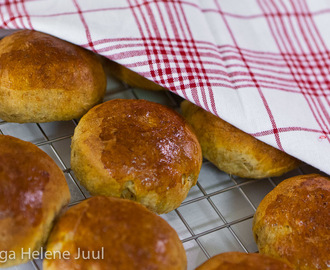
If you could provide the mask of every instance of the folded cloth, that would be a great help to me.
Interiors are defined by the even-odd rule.
[[[82,0],[0,0],[0,28],[33,29],[45,32],[79,45],[110,58],[202,107],[237,127],[261,140],[302,160],[330,174],[330,15],[330,2],[326,0],[315,1],[311,0],[199,0],[100,0],[96,1]]]

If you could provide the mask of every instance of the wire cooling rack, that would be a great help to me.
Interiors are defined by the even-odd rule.
[[[193,187],[180,207],[169,213],[161,216],[176,230],[185,248],[188,262],[188,270],[194,269],[213,255],[228,251],[257,252],[257,247],[254,241],[252,231],[252,222],[254,213],[260,202],[276,185],[286,178],[301,174],[314,173],[321,173],[317,169],[305,164],[281,177],[263,179],[259,180],[249,180],[229,175],[219,170],[209,162],[204,159],[197,185]],[[13,136],[33,143],[48,154],[64,172],[71,194],[70,206],[78,203],[90,196],[88,192],[80,185],[70,167],[70,149],[71,139],[78,120],[62,122],[17,124],[4,122],[0,118],[0,133]],[[109,76],[107,90],[104,101],[117,98],[132,99],[145,99],[169,106],[178,111],[181,98],[167,91],[155,92],[131,87]],[[42,260],[35,260],[23,265],[13,267],[7,269],[28,270],[42,269]],[[0,39],[3,32],[0,31]]]

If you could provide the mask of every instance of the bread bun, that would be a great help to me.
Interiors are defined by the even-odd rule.
[[[149,80],[137,73],[119,64],[104,57],[103,60],[103,64],[107,74],[109,74],[118,79],[124,82],[132,87],[140,88],[142,89],[156,91],[167,90],[167,89],[159,85],[154,82]]]
[[[24,255],[22,252],[26,253],[40,250],[47,238],[55,218],[68,203],[70,199],[70,193],[63,173],[51,158],[36,146],[31,143],[20,140],[10,136],[0,135],[0,241],[0,251],[7,251],[8,260],[1,259],[0,267],[7,267],[27,262],[32,257],[28,254]],[[15,254],[15,259],[11,258],[10,254]]]
[[[72,142],[71,165],[73,171],[82,184],[91,194],[119,197],[135,200],[143,204],[153,211],[159,213],[166,213],[178,207],[185,198],[191,187],[196,184],[202,161],[201,149],[196,137],[182,117],[173,110],[157,103],[143,100],[118,100],[111,100],[93,108],[82,118],[75,130]]]
[[[185,270],[187,262],[184,248],[175,231],[165,220],[153,213],[140,204],[129,200],[97,196],[86,200],[72,207],[63,215],[55,226],[50,236],[47,246],[48,257],[43,261],[43,270],[59,269],[63,270],[70,269],[97,269],[136,270],[140,269],[175,270]],[[64,255],[65,250],[69,256],[61,259],[56,255],[56,251]],[[86,259],[89,253],[90,259]],[[84,250],[84,259],[82,256]]]
[[[181,104],[182,113],[186,120],[193,128],[197,136],[202,148],[203,156],[224,172],[246,178],[261,178],[279,176],[297,167],[299,164],[298,160],[281,151],[258,140],[252,136],[238,129],[216,116],[193,104],[188,101],[183,101]]]
[[[248,254],[240,252],[227,252],[215,256],[208,260],[195,270],[291,270],[292,268],[285,263],[279,260],[264,255],[253,253]]]
[[[45,122],[67,120],[80,117],[103,98],[106,87],[106,77],[101,63],[93,53],[80,47],[46,34],[29,30],[22,30],[14,33],[0,40],[0,119],[11,122]]]
[[[293,265],[295,269],[329,269],[330,263],[330,213],[329,209],[330,203],[330,179],[317,174],[303,175],[290,178],[283,181],[262,200],[255,214],[253,228],[254,235],[260,252],[267,255],[284,260]]]

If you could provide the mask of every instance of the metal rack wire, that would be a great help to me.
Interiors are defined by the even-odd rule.
[[[187,197],[178,209],[162,216],[177,232],[186,250],[188,262],[188,269],[194,269],[208,258],[219,253],[229,251],[256,252],[257,248],[252,235],[252,222],[254,213],[262,198],[282,180],[295,175],[315,172],[320,173],[319,171],[305,164],[299,168],[281,177],[256,180],[248,180],[229,175],[217,169],[209,162],[204,160],[202,168],[197,185],[192,188]],[[10,135],[34,143],[54,159],[54,160],[63,171],[69,186],[72,198],[69,206],[74,205],[89,197],[89,193],[80,185],[70,167],[70,151],[71,137],[78,120],[63,122],[18,124],[10,123],[0,120],[0,134]],[[179,110],[180,98],[169,92],[154,92],[141,89],[133,88],[109,76],[107,93],[104,101],[117,98],[126,98],[145,99],[157,102]],[[35,260],[26,264],[10,268],[19,270],[42,269],[42,260]]]

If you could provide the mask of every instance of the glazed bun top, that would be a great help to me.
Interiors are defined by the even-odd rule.
[[[100,160],[102,169],[106,169],[108,174],[118,182],[126,182],[132,177],[139,179],[135,184],[142,185],[144,190],[155,190],[161,193],[181,183],[183,174],[194,174],[197,178],[201,166],[202,158],[200,146],[195,135],[182,117],[173,110],[160,104],[144,100],[133,100],[118,99],[108,101],[93,108],[81,119],[75,132],[74,139],[74,145],[81,147],[84,143],[84,154],[96,160]]]
[[[194,135],[182,117],[173,110],[159,104],[143,100],[112,100],[107,105],[101,105],[94,110],[98,119],[102,119],[101,125],[102,129],[99,135],[100,139],[105,146],[101,158],[104,165],[115,179],[125,179],[129,167],[129,174],[139,175],[143,183],[145,189],[154,189],[157,184],[157,188],[165,190],[176,185],[179,177],[181,182],[182,172],[190,168],[195,169],[197,176],[200,168],[201,156],[198,142]]]
[[[70,192],[63,172],[49,156],[33,144],[10,136],[0,135],[0,245],[0,251],[15,252],[15,258],[0,262],[0,267],[7,267],[27,262],[32,257],[27,254],[23,254],[22,250],[38,251],[44,244],[52,227],[54,220],[67,205],[70,200]]]
[[[0,43],[0,61],[1,65],[0,72],[2,86],[10,89],[21,90],[34,90],[39,89],[50,90],[62,89],[70,91],[82,88],[82,81],[85,86],[91,84],[98,84],[97,79],[106,80],[99,75],[100,71],[101,65],[94,55],[90,52],[82,48],[52,36],[41,32],[29,30],[23,30],[14,33],[4,38]]]
[[[48,214],[47,209],[52,206],[53,195],[56,199],[59,194],[63,195],[63,201],[69,202],[70,195],[68,187],[63,173],[51,158],[36,146],[31,143],[20,140],[10,136],[0,135],[0,216],[2,220],[10,219],[11,221],[6,230],[11,231],[19,228],[23,231],[29,227],[37,227],[43,220],[43,216]],[[4,232],[3,226],[1,231]]]
[[[106,89],[106,76],[98,56],[83,48],[47,34],[29,30],[22,30],[5,37],[0,42],[0,118],[6,121],[22,123],[29,122],[45,122],[69,120],[80,117],[96,104],[102,100]]]
[[[329,243],[330,239],[329,231],[330,217],[329,204],[330,206],[330,178],[322,176],[318,174],[311,174],[309,175],[300,175],[287,179],[282,182],[263,199],[258,208],[255,215],[253,229],[260,252],[266,254],[283,259],[292,264],[299,269],[327,269],[330,261],[330,247]]]
[[[126,270],[135,269],[182,270],[186,269],[186,255],[182,244],[173,228],[164,220],[140,204],[129,200],[123,199],[99,196],[95,196],[80,203],[72,207],[63,215],[55,226],[48,241],[47,250],[55,254],[56,251],[69,251],[70,255],[69,259],[52,258],[44,261],[44,269],[109,269]],[[103,258],[95,256],[89,260],[84,259],[81,255],[81,251],[95,251],[94,256],[98,251],[103,251]]]

